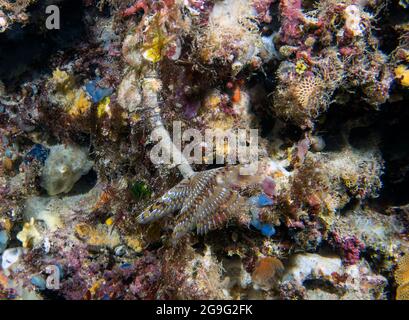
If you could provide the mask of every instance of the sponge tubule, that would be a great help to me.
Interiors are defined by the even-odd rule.
[[[56,145],[50,148],[50,153],[45,163],[42,174],[41,180],[41,184],[44,189],[46,189],[49,195],[56,195],[62,193],[68,193],[73,187],[75,183],[79,180],[81,176],[87,174],[93,165],[93,162],[89,160],[87,151],[77,146],[71,145],[66,146],[64,145]]]

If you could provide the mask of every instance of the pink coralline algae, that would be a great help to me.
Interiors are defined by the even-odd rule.
[[[131,6],[124,11],[123,14],[124,17],[128,17],[131,16],[135,14],[140,10],[145,10],[143,11],[147,12],[149,7],[148,6],[147,2],[144,0],[140,0],[136,2]]]
[[[270,23],[272,19],[272,18],[269,11],[271,6],[277,0],[253,0],[253,6],[255,9],[258,15],[258,17],[262,22],[266,23]]]
[[[337,233],[333,232],[332,235],[332,239],[334,246],[338,248],[341,252],[342,257],[345,265],[353,265],[359,262],[361,253],[365,246],[361,241],[354,236],[349,236],[341,238],[339,236]]]
[[[155,257],[147,255],[145,259],[138,260],[135,264],[134,268],[137,272],[135,278],[129,287],[131,292],[140,299],[154,299],[159,286],[159,282],[161,275],[161,268],[158,261]]]
[[[297,147],[297,151],[296,156],[299,162],[304,162],[305,158],[306,155],[310,147],[311,143],[310,139],[306,138],[298,142]]]
[[[282,42],[290,45],[297,44],[298,41],[302,34],[301,25],[303,21],[303,15],[301,9],[301,0],[280,0],[280,13],[282,21],[282,24],[280,33]]]

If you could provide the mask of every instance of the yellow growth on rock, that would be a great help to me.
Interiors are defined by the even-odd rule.
[[[396,282],[400,285],[409,282],[409,254],[405,254],[399,261],[397,270],[395,272],[395,276]]]
[[[106,247],[113,248],[120,244],[120,237],[118,232],[105,224],[100,224],[95,227],[84,223],[80,223],[75,226],[75,230],[76,234],[81,240],[85,241],[88,245],[100,247]]]
[[[394,274],[395,276],[396,281],[399,286],[397,290],[396,299],[399,300],[409,300],[409,254],[405,254],[400,260],[398,263],[398,267]]]
[[[108,218],[105,222],[106,225],[111,226],[112,225],[114,221],[112,217]]]
[[[57,68],[53,73],[51,81],[56,84],[56,88],[59,92],[63,93],[67,93],[67,92],[72,90],[75,83],[75,82],[74,78],[65,71],[61,71],[61,70]]]
[[[91,108],[92,104],[88,96],[85,91],[77,86],[74,76],[68,73],[57,68],[57,69],[53,71],[52,77],[49,82],[54,91],[56,103],[64,107],[68,114],[73,117],[77,117],[82,115],[88,111]]]
[[[76,97],[71,108],[70,108],[68,113],[72,116],[76,117],[77,116],[84,114],[91,106],[91,102],[84,91],[81,89],[76,93]]]
[[[298,60],[296,64],[296,70],[297,74],[302,75],[306,70],[307,69],[307,65],[305,64],[303,60]]]
[[[0,219],[0,226],[4,229],[5,229],[9,234],[13,226],[13,224],[11,220],[7,218],[4,217]]]
[[[395,77],[398,81],[399,79],[400,84],[405,87],[409,87],[409,69],[404,65],[399,65],[399,66],[395,68],[394,73],[395,71]]]
[[[110,108],[110,101],[111,103],[110,97],[106,97],[100,102],[99,103],[97,109],[97,117],[100,118],[104,116],[106,114],[109,116],[107,117],[111,117],[112,115]]]
[[[30,221],[25,223],[22,230],[17,234],[17,238],[21,243],[22,241],[22,247],[27,248],[38,245],[42,240],[41,234],[40,234],[35,225],[35,221],[34,218],[31,218]]]
[[[102,279],[100,279],[98,280],[92,284],[92,285],[89,289],[89,293],[92,295],[90,296],[94,296],[98,290],[105,281]]]
[[[404,284],[399,286],[397,289],[396,298],[398,300],[409,300],[409,282],[408,282]]]
[[[138,253],[143,251],[141,240],[134,236],[126,236],[125,239],[126,244],[133,250]]]
[[[144,58],[150,62],[155,63],[159,62],[162,58],[164,49],[169,42],[173,38],[167,37],[162,29],[161,24],[161,18],[160,14],[156,14],[153,18],[153,25],[152,29],[148,35],[149,40],[144,44],[143,48],[143,52],[142,54]]]

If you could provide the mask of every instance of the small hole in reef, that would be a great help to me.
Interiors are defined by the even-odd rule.
[[[98,177],[96,172],[92,168],[87,174],[82,176],[75,184],[73,188],[69,193],[70,196],[75,195],[84,194],[90,191],[97,183]]]
[[[358,149],[362,149],[368,145],[368,141],[370,141],[371,133],[372,132],[371,128],[365,127],[359,127],[357,128],[353,128],[350,133],[349,139],[349,143],[354,147]]]
[[[310,0],[303,0],[305,1],[301,1],[301,5],[303,10],[310,10],[314,9],[314,4],[315,6],[316,1]]]
[[[12,24],[9,29],[0,34],[0,77],[8,89],[12,90],[18,87],[25,81],[29,81],[51,71],[49,70],[50,58],[58,51],[68,51],[76,48],[81,40],[85,37],[85,26],[83,22],[83,8],[82,0],[65,0],[58,4],[60,11],[60,16],[61,25],[59,30],[47,30],[45,26],[45,20],[47,16],[44,11],[48,1],[39,1],[29,7],[28,12],[30,15],[30,23],[23,25],[19,23]]]
[[[326,280],[318,279],[308,279],[303,282],[303,285],[309,290],[319,289],[333,294],[337,294],[339,290],[337,290],[330,281]]]

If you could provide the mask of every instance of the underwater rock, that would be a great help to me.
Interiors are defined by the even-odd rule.
[[[3,11],[0,11],[0,32],[4,32],[8,26],[8,20]]]
[[[26,200],[25,209],[23,215],[26,221],[30,221],[34,220],[43,222],[48,230],[52,232],[56,231],[59,228],[63,228],[62,214],[64,211],[63,206],[59,205],[51,199],[46,197],[33,197]]]
[[[142,99],[142,94],[141,89],[139,85],[138,80],[135,73],[129,72],[123,79],[118,89],[118,102],[124,110],[128,110],[130,112],[134,112],[138,111],[141,105]]]
[[[281,285],[281,290],[285,290],[289,285],[296,286],[304,298],[313,300],[321,298],[330,299],[360,300],[363,299],[385,299],[384,291],[387,281],[383,276],[374,274],[370,269],[369,265],[362,261],[358,264],[352,266],[344,267],[339,257],[325,257],[318,254],[297,254],[291,260],[288,268],[283,276]]]
[[[345,22],[345,26],[346,30],[350,32],[353,36],[358,36],[362,35],[363,31],[361,24],[361,14],[359,6],[355,5],[349,5],[349,6],[345,8],[344,12]]]
[[[268,55],[261,37],[257,31],[257,27],[255,22],[257,18],[257,12],[252,6],[250,1],[244,0],[223,0],[215,3],[208,18],[209,22],[207,28],[203,29],[203,33],[198,37],[197,46],[201,59],[206,63],[211,64],[217,61],[221,61],[225,64],[230,64],[233,73],[237,74],[247,65],[257,61],[261,52],[265,50],[265,55]]]
[[[396,254],[405,248],[404,240],[400,237],[405,231],[404,225],[398,216],[394,215],[383,215],[371,210],[366,210],[356,209],[343,216],[336,220],[333,225],[333,229],[337,231],[337,236],[346,239],[352,234],[356,236],[360,243],[365,244],[365,250],[368,252],[377,252],[374,256],[377,266],[389,271],[392,267],[392,261],[396,258]]]
[[[223,259],[222,263],[224,272],[223,276],[224,276],[223,282],[227,283],[226,284],[226,294],[227,292],[235,299],[236,294],[241,295],[245,293],[252,285],[252,281],[251,274],[246,271],[243,265],[242,259],[236,256]],[[240,288],[238,291],[234,288]]]
[[[272,102],[272,108],[276,115],[305,129],[313,127],[317,118],[322,114],[327,111],[329,106],[334,102],[332,97],[338,88],[362,88],[364,93],[360,98],[376,108],[386,103],[392,86],[393,77],[387,55],[378,49],[377,40],[374,34],[374,23],[375,15],[371,14],[370,4],[366,3],[359,4],[351,1],[338,2],[330,0],[320,0],[314,9],[310,8],[303,10],[301,1],[281,1],[280,12],[282,20],[279,36],[277,42],[280,52],[284,57],[277,71],[277,77],[278,83],[274,91],[274,98]],[[336,26],[332,23],[336,20],[343,22]],[[365,74],[359,71],[366,69]],[[352,60],[345,59],[346,56]]]
[[[164,287],[174,291],[175,296],[179,299],[202,299],[206,298],[219,299],[224,299],[229,298],[228,284],[229,280],[222,282],[222,269],[221,264],[214,256],[210,247],[205,248],[203,255],[195,253],[191,247],[185,247],[177,253],[173,250],[167,254],[173,255],[173,258],[167,257],[169,259],[166,264],[162,269],[162,276],[166,279],[173,279],[173,282],[163,283]],[[184,263],[189,260],[188,264]]]
[[[3,253],[1,258],[2,262],[1,266],[3,270],[7,270],[8,269],[12,266],[19,261],[22,256],[23,252],[22,248],[16,247],[18,248],[12,248],[6,249]]]
[[[409,30],[408,1],[301,0],[117,0],[101,1],[79,0],[0,0],[0,53],[0,84],[0,249],[2,268],[0,272],[0,299],[84,299],[88,300],[177,299],[408,299],[409,205],[408,91],[409,85]],[[45,6],[52,2],[61,7],[61,30],[43,28]],[[60,290],[47,290],[51,266],[60,274]],[[151,158],[160,145],[159,162]]]
[[[301,284],[306,280],[325,277],[330,277],[334,273],[342,274],[343,270],[341,259],[338,257],[326,257],[316,254],[298,254],[293,257],[290,267],[288,268],[283,276],[283,282],[290,281],[294,281]]]
[[[50,148],[50,153],[45,163],[42,174],[41,181],[42,185],[47,191],[49,195],[56,195],[62,193],[68,193],[81,176],[87,174],[93,165],[93,162],[88,159],[88,153],[82,148],[72,145],[64,146],[66,145],[57,145]]]

